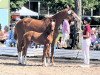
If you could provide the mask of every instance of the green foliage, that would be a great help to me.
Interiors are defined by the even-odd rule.
[[[96,0],[84,0],[82,1],[83,9],[90,10],[91,8],[94,9],[96,8],[93,6],[99,5],[100,1]]]
[[[74,1],[76,0],[40,0],[44,5],[44,7],[49,6],[51,12],[54,11],[52,12],[56,12],[63,9],[64,8],[69,4],[72,5],[73,9],[75,6],[75,2]],[[82,0],[82,8],[86,10],[90,10],[91,8],[95,9],[95,7],[97,4],[99,8],[100,6],[100,1],[98,0]],[[10,9],[11,11],[15,11],[16,9],[20,9],[28,0],[10,0]]]
[[[73,8],[74,6],[74,0],[41,0],[42,3],[43,1],[44,6],[49,6],[50,10],[50,12],[56,12],[63,9],[64,8],[69,4],[70,6],[71,4]]]
[[[50,7],[50,11],[54,11],[57,12],[57,10],[60,10],[66,7],[67,3],[68,4],[72,5],[73,9],[75,6],[75,2],[74,1],[76,0],[40,0],[43,1],[44,5],[48,5]],[[100,1],[98,0],[82,0],[82,8],[86,10],[90,10],[91,8],[95,9],[96,4],[97,5],[100,7]]]
[[[10,9],[11,11],[15,11],[16,9],[20,9],[28,0],[10,0]]]

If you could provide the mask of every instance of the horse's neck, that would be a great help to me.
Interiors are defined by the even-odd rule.
[[[62,11],[58,13],[53,16],[52,18],[56,20],[56,27],[59,27],[62,22],[67,16],[67,11]]]

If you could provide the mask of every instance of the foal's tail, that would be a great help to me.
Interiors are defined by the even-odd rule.
[[[17,31],[15,27],[14,32],[14,39],[17,40]]]

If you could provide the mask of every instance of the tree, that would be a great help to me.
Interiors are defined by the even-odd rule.
[[[56,11],[59,10],[60,10],[66,7],[67,3],[68,4],[72,5],[73,9],[75,6],[75,0],[42,0],[40,1],[44,3],[44,5],[48,5],[50,7],[50,11],[58,12]],[[82,0],[82,7],[84,10],[88,10],[92,9],[90,8],[95,9],[95,6],[98,5],[100,6],[100,1],[98,0]]]
[[[20,9],[28,0],[10,0],[10,11],[16,11],[16,9]]]
[[[75,8],[76,12],[81,19],[82,13],[82,8],[81,10],[82,4],[82,0],[74,0],[75,2]],[[79,37],[81,37],[81,32],[80,34],[81,30],[81,22],[79,20],[77,23],[77,26],[79,30],[78,32],[79,32],[78,36],[79,44],[78,42],[78,47],[81,48],[81,40],[83,40]]]
[[[90,8],[95,9],[95,6],[98,5],[99,5],[100,1],[96,0],[82,0],[82,5],[84,10],[85,9],[89,10],[92,9]]]
[[[74,0],[41,0],[42,3],[43,1],[44,6],[48,6],[50,11],[50,12],[54,12],[55,13],[60,10],[64,9],[68,4],[72,5],[74,8]]]
[[[51,12],[52,12],[52,11],[56,13],[58,10],[61,10],[65,8],[68,4],[72,5],[73,9],[75,6],[75,2],[74,1],[76,0],[39,0],[45,5],[43,6],[48,6]],[[98,0],[82,0],[82,8],[86,10],[90,10],[91,8],[95,9],[95,7],[93,6],[99,5],[100,6],[99,2],[100,4],[100,1]],[[25,3],[29,1],[30,0],[10,0],[10,9],[11,11],[15,11],[16,9],[20,9]]]

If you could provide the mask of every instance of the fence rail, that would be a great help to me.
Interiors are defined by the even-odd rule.
[[[55,49],[54,54],[55,57],[59,57],[70,58],[75,58],[82,59],[83,58],[82,53],[82,51],[80,50],[74,50],[60,49]],[[17,56],[17,48],[13,47],[1,47],[0,50],[0,55],[4,55]],[[43,48],[28,48],[27,56],[42,56],[43,52]],[[92,51],[91,49],[90,54],[90,58],[93,59],[98,59],[99,61],[100,57],[100,51]]]

